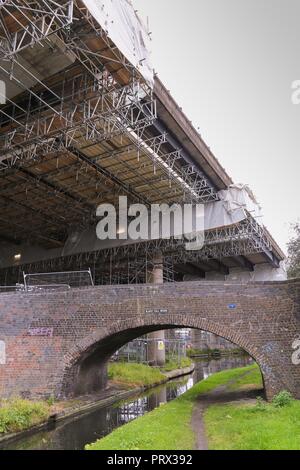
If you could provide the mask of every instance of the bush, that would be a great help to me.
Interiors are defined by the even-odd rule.
[[[281,391],[273,398],[272,403],[275,407],[279,408],[290,405],[293,400],[293,398],[291,394],[287,391]]]
[[[15,432],[23,430],[28,428],[43,421],[48,417],[49,409],[46,403],[40,402],[32,402],[22,399],[16,398],[11,400],[3,401],[0,407],[0,433]]]
[[[52,396],[51,396],[46,400],[46,404],[47,403],[49,407],[53,406],[55,402],[55,398]]]

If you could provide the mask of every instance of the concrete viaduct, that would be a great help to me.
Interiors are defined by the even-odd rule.
[[[300,280],[279,282],[257,282],[244,284],[203,281],[147,285],[102,286],[58,292],[1,294],[0,299],[0,397],[19,395],[28,398],[39,398],[53,396],[60,398],[70,397],[98,390],[106,384],[106,362],[115,351],[129,341],[149,332],[177,327],[187,327],[205,330],[219,335],[241,347],[253,357],[260,367],[264,381],[266,395],[268,399],[281,390],[288,390],[296,397],[300,399]]]

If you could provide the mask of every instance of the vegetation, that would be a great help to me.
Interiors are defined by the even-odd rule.
[[[290,405],[293,400],[293,398],[291,394],[289,392],[285,391],[282,391],[274,397],[272,401],[273,405],[277,408],[280,408],[285,406]]]
[[[183,368],[190,367],[192,364],[192,362],[190,358],[188,357],[183,357],[179,360],[176,360],[171,358],[167,360],[165,366],[160,369],[164,372],[167,372],[178,369]]]
[[[184,394],[171,402],[163,405],[151,412],[138,419],[127,424],[115,430],[109,435],[86,447],[86,450],[190,450],[194,448],[195,437],[190,425],[194,405],[196,400],[199,395],[207,392],[229,381],[236,379],[241,375],[257,367],[253,365],[245,368],[219,372],[200,382]]]
[[[110,363],[108,367],[108,376],[110,380],[116,384],[125,386],[129,388],[134,387],[151,385],[159,383],[165,379],[165,376],[158,369],[142,364],[132,363],[118,362]]]
[[[108,364],[108,376],[110,380],[116,384],[123,385],[130,387],[137,386],[147,386],[159,383],[167,378],[161,372],[167,372],[181,368],[189,367],[193,362],[187,357],[182,357],[179,362],[172,358],[168,359],[164,367],[160,369],[138,363],[117,362]]]
[[[242,350],[240,348],[224,349],[224,350],[216,348],[212,349],[203,349],[191,348],[187,350],[187,356],[189,357],[206,356],[211,357],[215,357],[223,355],[233,355],[237,354],[239,355],[244,354],[248,354],[246,353]]]
[[[187,355],[188,357],[203,356],[219,356],[221,355],[221,351],[218,349],[204,349],[191,348],[187,349]]]
[[[222,385],[227,385],[228,390],[238,390],[260,388],[262,384],[261,374],[256,364],[245,368],[222,371],[197,384],[182,396],[171,402],[162,406],[138,419],[118,428],[109,435],[93,444],[85,446],[89,450],[172,450],[193,449],[195,437],[190,425],[193,407],[197,398],[201,394],[209,392]],[[300,450],[300,402],[292,399],[291,395],[286,391],[282,391],[273,399],[272,403],[266,403],[262,398],[258,398],[256,403],[222,404],[209,406],[205,413],[204,418],[206,431],[210,450],[269,450],[273,449]]]
[[[293,278],[300,277],[300,222],[299,222],[295,224],[294,223],[293,228],[295,235],[289,242],[288,245],[288,274],[289,278]]]
[[[0,434],[11,433],[27,429],[46,420],[49,415],[49,405],[45,402],[32,402],[32,401],[17,398],[10,400],[3,400],[0,404]]]
[[[40,423],[45,422],[52,413],[57,413],[68,407],[77,406],[80,402],[76,400],[65,402],[55,402],[54,397],[50,397],[45,401],[41,401],[37,402],[16,398],[9,400],[4,400],[0,401],[0,434],[22,431]],[[126,363],[114,363],[109,365],[108,371],[109,377],[114,383],[122,385],[127,388],[157,384],[166,379],[159,369],[142,364]],[[185,367],[191,364],[191,359],[183,358],[179,366],[177,363],[169,362],[164,370],[172,370],[181,367]]]
[[[271,404],[265,402],[261,399],[255,404],[234,405],[230,404],[222,405],[214,405],[209,407],[205,414],[205,425],[209,443],[209,448],[213,450],[300,450],[300,402],[290,398],[287,401],[288,392],[280,392]]]
[[[175,400],[160,407],[136,420],[129,423],[115,430],[108,436],[100,440],[93,444],[85,446],[87,450],[152,450],[193,449],[194,436],[189,424],[192,411],[192,403],[188,401],[179,402]]]
[[[255,389],[259,390],[263,388],[263,383],[261,374],[260,369],[256,366],[251,369],[247,374],[243,374],[230,384],[227,386],[228,390],[233,391],[241,391],[245,389],[250,390],[255,390]]]

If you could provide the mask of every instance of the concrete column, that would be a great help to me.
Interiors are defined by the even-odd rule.
[[[206,343],[203,339],[201,335],[201,330],[197,329],[192,329],[191,332],[191,344],[193,349],[204,349],[208,346],[204,343]]]
[[[165,364],[165,331],[158,331],[149,334],[148,337],[149,341],[148,346],[148,360],[152,366],[153,365],[161,366]],[[160,253],[153,258],[153,266],[151,272],[149,273],[148,280],[149,283],[158,284],[163,284],[163,257]],[[162,347],[162,342],[163,344],[163,350]]]

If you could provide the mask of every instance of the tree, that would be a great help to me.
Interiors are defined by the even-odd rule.
[[[291,278],[300,277],[300,222],[298,222],[292,226],[294,231],[295,235],[288,243],[288,277]]]

